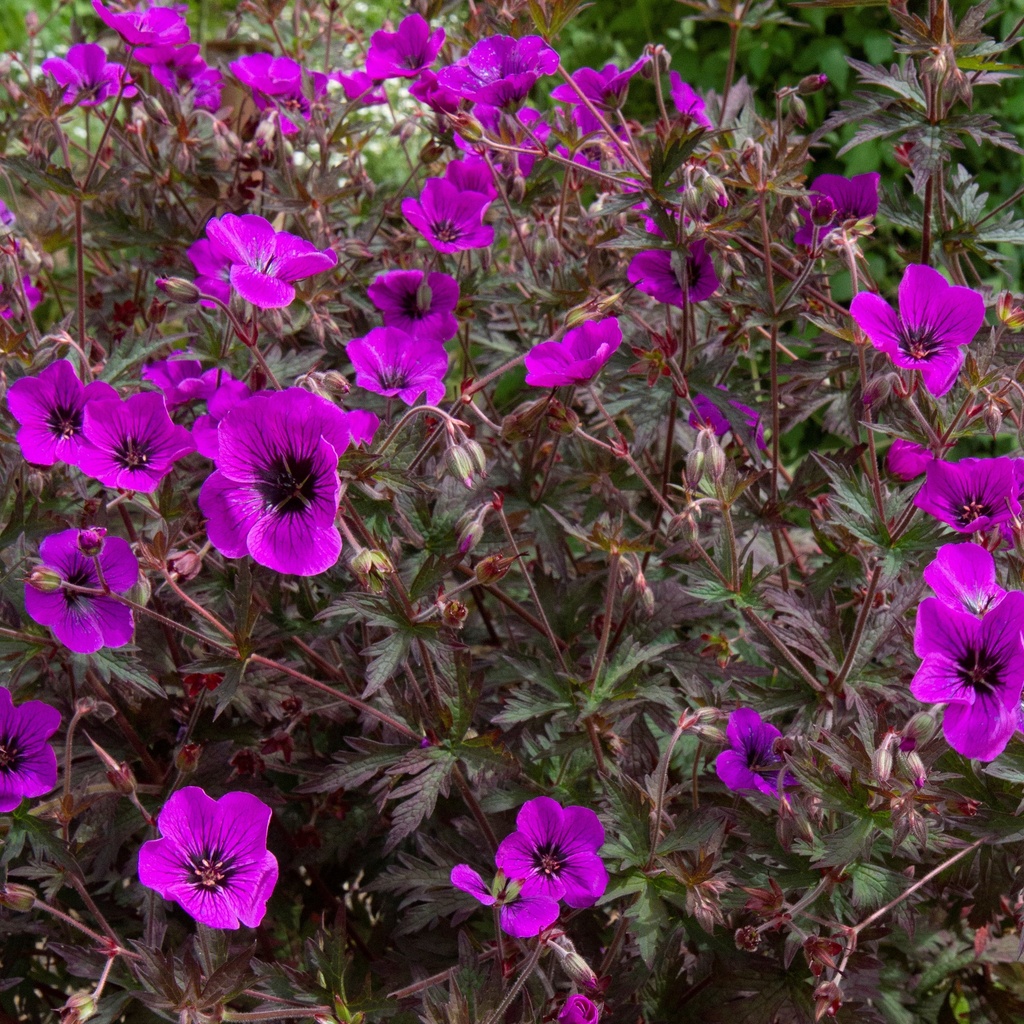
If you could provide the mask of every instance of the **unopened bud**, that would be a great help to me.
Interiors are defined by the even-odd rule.
[[[385,577],[394,573],[394,565],[385,552],[377,549],[363,549],[350,561],[350,567],[357,576],[364,587],[377,594],[382,593],[385,586]]]
[[[994,439],[1002,425],[1003,417],[1002,413],[997,404],[993,401],[986,406],[983,416],[985,425]]]
[[[791,95],[789,98],[789,110],[795,121],[800,125],[806,124],[807,118],[807,110],[806,105],[799,95]]]
[[[869,379],[863,389],[862,394],[863,404],[869,408],[887,400],[893,394],[894,374],[885,373]]]
[[[463,111],[450,115],[450,119],[456,132],[465,140],[469,142],[481,142],[484,137],[484,129],[478,120],[470,114]]]
[[[526,180],[518,170],[513,177],[511,185],[509,189],[509,196],[510,200],[516,203],[522,203],[526,195]]]
[[[999,320],[1012,330],[1017,331],[1024,327],[1024,308],[1017,304],[1014,296],[1009,291],[1004,291],[997,297],[996,309]]]
[[[721,446],[717,442],[709,448],[705,455],[705,463],[708,475],[716,483],[721,482],[726,470],[727,461],[725,453]]]
[[[810,217],[812,225],[820,227],[829,225],[836,216],[836,207],[834,202],[829,196],[822,194],[811,194],[810,199]]]
[[[78,545],[81,552],[89,557],[94,557],[99,555],[102,550],[107,529],[100,527],[95,528],[88,528],[80,531],[78,539]]]
[[[798,93],[802,95],[809,95],[817,92],[824,88],[828,82],[828,76],[824,74],[813,74],[805,77],[798,83],[797,88]]]
[[[638,610],[649,617],[655,612],[655,600],[653,592],[647,582],[645,575],[641,572],[637,572],[624,592],[626,598],[633,601]]]
[[[61,1024],[83,1024],[97,1013],[97,1001],[91,993],[80,993],[70,997],[60,1010]]]
[[[938,728],[938,724],[934,715],[927,711],[920,711],[913,715],[904,727],[901,734],[900,750],[911,751],[917,747],[925,744],[933,738]]]
[[[148,579],[145,575],[140,573],[136,582],[126,594],[127,599],[138,605],[143,606],[147,605],[151,596],[152,589]]]
[[[482,584],[487,585],[492,584],[502,579],[507,573],[515,559],[498,554],[483,558],[474,568],[476,579]]]
[[[561,957],[560,965],[568,977],[578,985],[587,989],[596,989],[598,981],[597,975],[582,956],[574,950]]]
[[[919,789],[923,788],[927,781],[927,773],[923,762],[919,754],[915,750],[901,755],[905,760],[905,764],[909,775],[915,786]]]
[[[105,774],[113,789],[122,794],[127,795],[133,793],[136,788],[136,780],[133,772],[128,762],[123,762],[117,768],[108,770]]]
[[[444,457],[444,466],[449,475],[459,480],[470,490],[474,486],[473,475],[475,464],[469,452],[461,445],[451,445],[446,449]]]
[[[168,126],[170,122],[164,109],[158,101],[148,94],[144,94],[142,103],[147,115],[153,120],[163,126]]]
[[[63,578],[54,570],[46,566],[38,566],[32,570],[26,578],[25,582],[34,589],[42,593],[54,593],[62,588]]]
[[[202,749],[200,745],[193,743],[187,743],[180,748],[175,757],[175,764],[177,769],[183,774],[189,774],[195,771],[201,758]]]
[[[40,498],[45,488],[46,478],[43,473],[35,469],[31,469],[26,475],[26,484],[29,491],[36,499]]]
[[[879,783],[884,784],[890,779],[893,766],[893,756],[890,744],[884,742],[874,753],[872,760],[872,769],[874,777]]]
[[[570,436],[575,433],[579,426],[579,417],[571,408],[566,406],[561,401],[553,400],[547,411],[547,426],[554,433],[566,436]]]
[[[696,490],[699,486],[704,474],[705,462],[704,452],[698,449],[693,449],[687,454],[683,476],[684,485],[691,491]]]
[[[155,284],[173,301],[183,304],[194,304],[199,302],[202,294],[199,288],[192,282],[180,277],[159,278]]]
[[[26,912],[32,909],[36,898],[35,892],[27,886],[11,883],[0,884],[0,906],[19,912]]]

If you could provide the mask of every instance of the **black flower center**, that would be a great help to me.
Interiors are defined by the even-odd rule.
[[[6,772],[14,770],[16,760],[18,753],[18,749],[14,744],[14,740],[0,737],[0,772]]]
[[[436,238],[440,241],[447,243],[454,243],[461,237],[462,231],[450,220],[435,223],[431,228]]]
[[[992,693],[1000,685],[1003,668],[1002,659],[988,651],[969,648],[957,661],[957,673],[962,686],[984,696]]]
[[[926,326],[920,326],[909,328],[904,325],[900,328],[899,343],[900,348],[906,355],[915,360],[926,361],[940,348],[940,341],[936,336],[933,328]]]
[[[195,857],[190,866],[191,881],[193,885],[211,892],[224,888],[230,881],[233,872],[230,862],[218,851],[213,851],[206,854]]]
[[[956,515],[957,523],[961,526],[968,526],[981,517],[989,516],[992,511],[990,505],[977,497],[967,495],[965,498]]]
[[[56,404],[50,409],[46,421],[46,425],[55,436],[66,440],[80,433],[82,426],[82,409],[64,404]]]
[[[134,470],[147,465],[150,457],[149,446],[148,444],[128,434],[113,450],[114,459],[124,469]]]
[[[747,768],[757,774],[774,773],[779,770],[780,758],[775,754],[770,742],[757,741],[749,745],[746,749]]]
[[[395,388],[400,389],[407,387],[407,374],[401,369],[397,367],[382,371],[379,375],[379,381],[382,387],[389,389]]]
[[[72,587],[93,587],[99,583],[91,564],[85,561],[84,556],[78,559],[72,571],[66,574],[64,582]],[[66,605],[70,608],[77,605],[89,596],[69,589],[65,586],[62,591]]]
[[[534,857],[535,870],[548,877],[556,877],[561,871],[563,866],[561,853],[550,844],[536,849]]]
[[[264,470],[262,481],[257,484],[257,489],[269,506],[279,513],[292,514],[304,512],[315,500],[317,495],[318,481],[313,472],[313,459],[309,456],[289,455],[277,456]]]

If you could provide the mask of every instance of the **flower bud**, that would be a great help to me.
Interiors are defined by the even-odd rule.
[[[468,613],[469,609],[463,602],[456,600],[445,602],[442,609],[442,620],[445,625],[454,629],[460,629],[464,626]]]
[[[106,529],[101,527],[89,528],[80,531],[78,539],[78,545],[81,552],[88,557],[94,557],[99,555],[102,550],[106,533]]]
[[[577,984],[588,989],[593,989],[597,987],[597,975],[583,957],[574,949],[561,957],[560,965],[568,977]]]
[[[192,282],[180,277],[158,278],[156,284],[171,300],[183,304],[193,304],[198,303],[203,292]]]
[[[484,137],[483,127],[475,117],[465,112],[459,112],[449,116],[455,130],[466,142],[481,142]]]
[[[579,426],[579,417],[573,410],[557,400],[552,400],[547,412],[547,426],[554,433],[566,436],[570,436],[575,433]]]
[[[394,566],[390,559],[385,552],[377,549],[363,549],[350,561],[350,567],[363,586],[372,592],[378,594],[382,593],[385,587],[385,577],[395,572]]]
[[[699,486],[704,474],[705,464],[705,455],[700,449],[693,449],[687,454],[683,476],[684,485],[691,491],[696,490]]]
[[[902,740],[899,748],[904,751],[910,751],[930,741],[934,736],[938,727],[936,719],[932,713],[927,711],[919,711],[911,717],[902,730]]]
[[[151,586],[148,579],[145,575],[140,573],[139,577],[134,585],[125,595],[127,599],[141,606],[147,605],[151,595]]]
[[[50,568],[45,566],[38,566],[32,570],[26,578],[25,582],[34,589],[42,593],[54,593],[61,589],[63,578]]]
[[[996,309],[999,320],[1012,330],[1016,331],[1024,327],[1024,308],[1017,304],[1012,293],[1004,290],[997,298]]]
[[[28,490],[36,499],[40,498],[45,488],[46,478],[43,473],[35,469],[31,469],[26,476],[26,482]]]
[[[801,126],[807,123],[807,110],[806,105],[799,95],[791,95],[789,98],[789,109],[790,113],[796,122]]]
[[[113,789],[124,795],[128,795],[134,792],[136,788],[136,779],[130,766],[127,762],[123,762],[115,768],[108,770],[105,774]]]
[[[717,442],[710,446],[705,454],[705,464],[707,472],[712,481],[716,483],[721,482],[726,470],[727,461],[725,453],[721,446]]]
[[[200,745],[193,743],[187,743],[182,746],[175,756],[175,767],[183,774],[190,774],[195,771],[201,758],[202,750]]]
[[[628,600],[632,600],[639,612],[649,617],[653,615],[655,610],[655,597],[642,572],[637,572],[625,590],[624,595]]]
[[[893,755],[887,737],[883,744],[873,753],[872,764],[873,775],[879,783],[885,784],[891,776],[893,765]]]
[[[444,466],[449,475],[461,481],[468,490],[474,487],[473,473],[476,467],[472,454],[464,446],[455,444],[448,447],[445,452],[444,459]]]
[[[524,201],[526,194],[526,181],[523,175],[517,170],[512,179],[511,185],[509,189],[509,198],[512,202],[521,203]]]
[[[810,198],[810,217],[812,225],[822,227],[829,225],[836,215],[836,209],[834,201],[828,196],[823,194],[812,194]]]
[[[163,126],[168,126],[170,122],[163,107],[158,101],[148,94],[144,94],[142,102],[147,115],[153,120]]]
[[[83,1024],[97,1013],[97,1002],[92,993],[80,993],[70,997],[60,1011],[61,1024]]]
[[[0,885],[0,906],[18,912],[27,912],[31,910],[36,898],[35,892],[29,887],[8,882]]]
[[[797,86],[797,90],[800,95],[809,95],[817,92],[824,88],[828,83],[828,76],[824,74],[814,74],[803,77]]]
[[[994,401],[990,401],[986,407],[983,416],[984,424],[994,439],[995,438],[1002,424],[1003,418],[1002,412]]]
[[[915,750],[902,755],[905,759],[906,767],[915,787],[919,789],[923,788],[927,781],[927,773],[923,762],[919,754]]]
[[[507,573],[515,558],[495,554],[482,559],[474,568],[475,575],[478,582],[485,585],[492,584],[502,579]]]

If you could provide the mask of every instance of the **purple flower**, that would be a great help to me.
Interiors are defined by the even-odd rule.
[[[582,994],[573,994],[567,998],[558,1017],[559,1024],[597,1024],[600,1017],[600,1011],[594,1002]]]
[[[596,814],[590,809],[580,806],[562,807],[550,797],[538,797],[527,802],[521,807],[516,820],[517,830],[500,842],[494,861],[507,877],[524,881],[524,893],[544,895],[553,900],[563,899],[571,908],[591,907],[607,888],[608,874],[597,852],[604,842],[604,830]]]
[[[82,450],[86,444],[83,434],[83,416],[86,404],[99,399],[117,399],[117,392],[109,385],[99,381],[83,386],[69,360],[63,359],[50,364],[38,376],[20,378],[9,389],[7,399],[10,412],[21,425],[17,438],[26,461],[40,465],[52,465],[58,461],[77,466]]]
[[[680,114],[698,126],[709,128],[713,127],[711,122],[705,114],[705,103],[702,97],[688,84],[682,80],[678,72],[672,71],[670,75],[670,95]]]
[[[415,337],[395,327],[382,327],[371,330],[365,337],[352,339],[346,346],[346,351],[356,371],[356,385],[365,389],[389,397],[397,396],[408,405],[414,405],[420,394],[425,393],[427,404],[436,404],[445,394],[444,376],[448,366],[448,356],[442,343],[421,336]]]
[[[446,166],[444,178],[461,191],[470,191],[479,193],[486,196],[489,201],[496,199],[498,194],[491,171],[486,161],[479,157],[470,157],[465,159],[453,160]]]
[[[645,55],[621,72],[616,65],[609,63],[600,71],[585,67],[578,70],[571,76],[577,87],[596,108],[603,111],[620,109],[626,101],[630,81],[650,60],[650,55]],[[585,134],[599,131],[601,126],[594,114],[584,105],[577,91],[567,82],[552,90],[550,98],[573,105],[572,115],[581,132]]]
[[[260,112],[275,106],[281,113],[281,126],[283,134],[293,134],[300,128],[292,118],[296,115],[308,121],[311,115],[311,104],[303,88],[303,67],[288,57],[277,57],[269,53],[257,53],[245,56],[228,64],[238,80],[253,89],[253,101]],[[315,72],[310,72],[313,94],[318,97],[326,93],[327,76]]]
[[[926,480],[914,499],[915,505],[960,533],[971,533],[1004,524],[1020,513],[1020,461],[1006,457],[992,458],[968,458],[954,464],[940,460],[931,461],[926,468]]]
[[[433,72],[427,70],[422,72],[417,80],[410,87],[410,93],[418,100],[428,106],[437,114],[453,114],[458,110],[460,102],[460,95],[452,91],[441,84]]]
[[[707,425],[720,437],[732,430],[733,426],[725,415],[706,395],[694,394],[692,398],[694,409],[689,418],[690,426],[696,428]],[[764,451],[767,446],[764,439],[764,427],[759,413],[743,403],[736,400],[729,400],[729,405],[741,415],[758,448]],[[718,390],[727,391],[725,385],[717,385]]]
[[[507,880],[501,871],[497,874],[494,885],[495,892],[487,888],[478,872],[466,865],[457,865],[451,870],[450,881],[454,887],[473,896],[485,906],[499,905],[499,923],[502,930],[516,938],[529,938],[535,936],[555,922],[559,913],[558,902],[544,894],[536,887],[514,880]]]
[[[25,587],[25,610],[34,621],[51,629],[58,640],[71,650],[80,653],[92,653],[103,647],[122,647],[131,641],[134,626],[132,609],[108,595],[79,593],[58,584],[39,590],[39,584],[29,581]],[[117,537],[100,538],[100,552],[95,560],[82,552],[82,535],[88,533],[87,542],[95,542],[94,532],[71,529],[47,536],[40,544],[39,552],[43,567],[59,577],[60,584],[99,590],[105,585],[116,593],[125,593],[137,583],[139,572],[138,561],[125,540]],[[95,567],[98,559],[102,580]]]
[[[337,71],[331,74],[330,79],[337,82],[341,85],[347,101],[351,102],[359,100],[362,106],[366,106],[387,103],[387,94],[383,87],[379,86],[369,75],[361,71],[345,72]]]
[[[182,14],[184,7],[141,7],[136,10],[119,13],[110,10],[99,0],[93,0],[93,8],[101,20],[120,35],[129,46],[152,46],[187,43],[190,37],[189,29]]]
[[[536,346],[525,355],[526,383],[536,387],[555,387],[590,382],[621,346],[622,334],[617,318],[607,318],[599,321],[588,321],[568,331],[560,342],[548,341]]]
[[[923,571],[923,577],[941,603],[952,609],[982,616],[997,606],[1008,593],[997,583],[995,564],[992,554],[986,549],[973,543],[956,543],[940,546],[934,559]]]
[[[377,31],[372,35],[365,66],[366,74],[375,81],[398,77],[413,78],[433,63],[445,39],[445,32],[442,27],[431,32],[429,24],[418,13],[405,17],[395,32]]]
[[[123,401],[102,399],[86,403],[83,420],[83,433],[88,444],[81,449],[78,464],[82,472],[108,486],[135,491],[150,492],[156,489],[162,479],[171,469],[174,462],[195,449],[190,432],[170,420],[163,397],[151,392],[137,394]]]
[[[144,843],[138,855],[139,882],[180,905],[194,920],[211,928],[237,929],[240,924],[256,928],[265,917],[266,905],[278,878],[278,862],[266,847],[272,809],[252,794],[232,791],[216,801],[198,787],[190,786],[177,791],[164,805],[156,821],[162,838]]]
[[[97,44],[85,43],[74,45],[69,49],[65,58],[51,58],[44,61],[41,66],[42,70],[53,77],[65,90],[61,103],[86,107],[97,106],[116,94],[125,79],[126,68],[119,63],[107,62],[105,49]],[[136,94],[135,86],[127,84],[122,94],[128,98]]]
[[[243,299],[263,309],[287,307],[294,299],[296,292],[292,282],[329,270],[337,264],[337,255],[331,250],[319,250],[311,242],[286,232],[277,232],[265,218],[250,214],[239,216],[229,213],[207,222],[206,231],[214,253],[230,261],[229,279],[231,286]]]
[[[784,759],[774,751],[774,742],[781,737],[780,731],[772,725],[763,721],[757,711],[741,707],[731,714],[727,728],[728,749],[719,754],[716,760],[716,771],[720,779],[731,791],[754,789],[769,796],[778,796]],[[787,771],[783,784],[792,784],[796,780]]]
[[[687,302],[698,302],[709,298],[718,287],[719,283],[711,257],[707,254],[704,240],[693,242],[686,254],[662,249],[640,252],[634,256],[627,270],[627,277],[639,290],[661,302],[682,308]],[[683,283],[684,266],[688,290],[684,294]]]
[[[501,35],[486,38],[476,43],[465,57],[453,65],[441,69],[437,75],[442,85],[468,100],[505,109],[515,109],[525,100],[536,81],[543,75],[553,74],[559,66],[559,55],[538,36],[528,36],[520,38]]]
[[[198,451],[207,458],[216,460],[219,449],[219,437],[218,430],[220,421],[233,408],[250,397],[251,393],[250,386],[222,372],[215,382],[213,391],[206,399],[207,411],[205,415],[197,416],[192,426],[192,435]]]
[[[901,439],[895,439],[889,449],[886,458],[886,464],[889,471],[899,479],[906,481],[913,480],[925,473],[928,465],[936,459],[935,455],[927,448],[919,444]]]
[[[179,353],[166,360],[161,360],[147,365],[141,372],[141,377],[157,386],[162,391],[168,411],[197,399],[206,399],[212,394],[216,386],[217,377],[222,371],[215,369],[204,373],[201,362]]]
[[[226,557],[237,558],[250,554],[258,563],[282,573],[313,576],[333,566],[341,552],[341,538],[335,523],[339,501],[338,458],[351,442],[365,439],[376,428],[376,418],[366,413],[345,413],[325,399],[296,387],[277,392],[261,392],[232,407],[219,423],[216,471],[202,484],[198,505],[207,519],[209,541]]]
[[[880,174],[875,171],[848,178],[837,175],[827,174],[819,176],[811,183],[810,191],[830,200],[834,208],[831,218],[825,226],[819,226],[817,236],[819,243],[830,232],[846,220],[873,217],[878,211],[878,191]],[[812,211],[799,210],[806,223],[795,233],[794,242],[800,245],[811,246],[813,239]]]
[[[851,315],[876,348],[890,356],[896,366],[921,372],[925,388],[935,396],[944,395],[951,389],[964,362],[963,347],[971,342],[984,321],[985,309],[983,296],[969,288],[951,285],[937,271],[927,266],[914,264],[907,267],[899,288],[899,314],[877,294],[863,292],[854,297],[850,309]]]
[[[219,70],[210,66],[201,58],[198,43],[184,46],[165,46],[139,48],[134,55],[136,59],[149,66],[154,79],[175,96],[191,95],[193,108],[216,111],[220,105],[223,77]]]
[[[967,757],[990,761],[1000,754],[1019,725],[1021,692],[1024,687],[1024,643],[1020,632],[1024,616],[1024,592],[1008,592],[998,604],[988,610],[982,618],[954,609],[938,598],[928,598],[919,605],[913,648],[923,661],[911,684],[911,694],[924,703],[947,703],[943,723],[944,735],[952,748]]]
[[[422,270],[392,270],[378,276],[368,288],[368,295],[376,307],[381,310],[385,326],[394,327],[419,338],[442,343],[451,339],[458,332],[458,322],[453,314],[459,300],[459,285],[455,279],[444,273],[434,272],[425,275]]]
[[[27,701],[15,707],[9,688],[0,687],[0,814],[15,810],[23,797],[38,797],[49,793],[57,784],[57,759],[47,740],[58,730],[62,718],[56,709],[40,701]]]
[[[0,227],[8,229],[12,229],[16,221],[15,215],[4,202],[0,199]]]
[[[7,320],[24,315],[22,296],[18,295],[15,288],[10,289],[12,294],[5,295],[5,286],[0,283],[0,318]],[[24,291],[24,298],[28,305],[29,312],[36,308],[42,299],[42,291],[33,284],[29,275],[23,275],[22,284]]]
[[[195,281],[196,286],[203,292],[216,298],[226,305],[230,300],[230,274],[232,266],[231,259],[207,239],[199,239],[188,248],[186,253],[196,269],[198,275]],[[215,308],[215,303],[204,300],[200,304],[208,308]]]
[[[486,195],[475,192],[464,192],[451,182],[437,178],[428,178],[418,200],[408,197],[403,200],[401,206],[403,215],[438,252],[447,253],[490,246],[494,239],[494,228],[483,224],[483,218],[490,203]]]

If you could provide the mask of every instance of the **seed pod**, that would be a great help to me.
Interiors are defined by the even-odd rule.
[[[201,758],[202,748],[200,745],[193,743],[187,743],[180,748],[175,757],[175,765],[178,770],[184,774],[189,774],[195,771]]]

